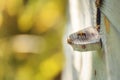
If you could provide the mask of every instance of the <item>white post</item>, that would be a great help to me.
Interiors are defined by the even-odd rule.
[[[66,37],[67,37],[74,32],[78,31],[87,27],[94,26],[95,26],[95,13],[96,15],[95,11],[96,13],[95,8],[95,4],[94,6],[95,1],[93,0],[69,0],[69,5],[70,21],[70,26],[69,24],[67,29],[69,30],[67,30],[66,35],[64,39],[64,40],[68,39]],[[71,80],[91,80],[92,66],[92,52],[88,51],[90,52],[83,52],[73,51],[72,53],[72,50],[69,50],[66,56],[67,56],[68,58],[68,55],[72,55],[71,56],[69,56],[70,57],[73,56],[72,57],[70,61],[72,61],[72,73],[73,79]],[[68,50],[68,48],[71,49],[70,47],[72,46],[67,46],[69,45],[65,44],[67,48]],[[72,79],[64,78],[66,79],[62,79],[65,80],[70,80]],[[69,62],[68,60],[67,62]]]

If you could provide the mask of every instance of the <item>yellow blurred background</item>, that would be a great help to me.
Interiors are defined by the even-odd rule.
[[[62,38],[64,30],[64,27],[66,23],[66,12],[67,0],[0,0],[0,65],[0,80],[60,80],[62,70],[64,66],[65,60],[62,48]]]

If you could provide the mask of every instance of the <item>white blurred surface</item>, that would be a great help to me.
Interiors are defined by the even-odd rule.
[[[94,0],[69,0],[70,21],[71,22],[67,24],[69,25],[66,25],[65,35],[63,39],[64,48],[66,57],[66,62],[65,71],[64,69],[62,80],[89,80],[91,79],[92,63],[92,52],[83,52],[73,51],[72,47],[66,43],[66,40],[71,33],[75,32],[90,26],[95,26],[95,16],[96,12],[94,2],[96,1]]]

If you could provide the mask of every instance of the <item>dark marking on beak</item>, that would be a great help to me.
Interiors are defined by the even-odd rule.
[[[72,44],[73,44],[71,39],[69,37],[67,40],[67,43]]]
[[[94,73],[95,77],[97,73],[95,69]]]
[[[81,46],[83,50],[84,49],[87,47],[84,45]]]
[[[96,0],[95,3],[96,7],[99,8],[102,6],[103,2],[103,0]]]
[[[100,31],[100,25],[97,25],[96,29],[99,33]]]
[[[78,32],[77,35],[79,36],[83,36],[85,34],[82,32]]]
[[[103,45],[102,40],[103,39],[100,39],[100,43],[101,47],[101,49]]]
[[[77,33],[77,36],[80,36],[82,40],[86,40],[86,33],[82,32]]]

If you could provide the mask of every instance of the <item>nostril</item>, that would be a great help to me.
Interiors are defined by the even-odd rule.
[[[95,34],[93,33],[90,34],[93,36],[95,36]]]
[[[83,50],[84,49],[87,47],[84,45],[81,46]]]

